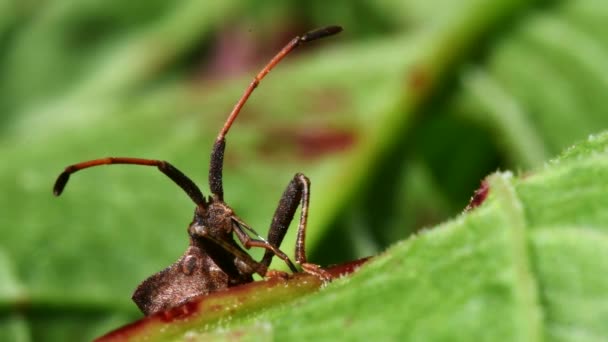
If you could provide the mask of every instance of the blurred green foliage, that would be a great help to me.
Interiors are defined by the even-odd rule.
[[[264,233],[282,191],[295,172],[304,172],[313,180],[308,245],[311,260],[321,263],[338,262],[378,252],[424,227],[430,227],[460,212],[483,177],[495,169],[530,170],[576,141],[608,127],[608,115],[603,96],[608,92],[608,6],[604,0],[552,1],[484,0],[446,1],[439,0],[298,2],[230,1],[141,2],[97,1],[16,1],[0,4],[0,111],[0,153],[3,159],[0,175],[3,195],[0,199],[0,331],[10,340],[44,340],[89,339],[138,316],[129,294],[142,279],[175,261],[187,243],[185,232],[193,206],[179,190],[154,170],[132,167],[105,167],[76,174],[60,200],[51,196],[53,178],[68,164],[104,156],[133,156],[168,160],[199,182],[204,193],[209,151],[216,132],[255,71],[291,37],[318,26],[341,24],[345,33],[303,48],[274,70],[256,91],[228,137],[225,179],[226,200],[259,232]],[[293,231],[282,247],[292,255]]]

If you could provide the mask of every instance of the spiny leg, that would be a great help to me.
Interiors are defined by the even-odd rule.
[[[301,265],[303,270],[308,273],[315,275],[325,280],[331,280],[331,275],[317,265],[313,264],[307,262],[305,246],[305,237],[308,213],[310,192],[310,181],[304,174],[297,173],[288,185],[282,196],[273,218],[269,232],[268,241],[271,245],[278,247],[282,242],[296,211],[297,207],[302,204],[300,219],[297,234],[295,255],[297,263]],[[261,262],[264,265],[269,266],[275,253],[271,250],[267,249]]]
[[[275,255],[284,261],[288,266],[292,272],[297,272],[297,269],[293,263],[285,253],[280,250],[277,246],[270,243],[261,239],[254,239],[249,236],[240,225],[237,225],[234,230],[238,238],[245,248],[258,247],[266,249],[266,253],[271,253],[271,255]],[[261,262],[260,264],[264,266],[267,270],[268,265]],[[261,274],[262,276],[265,274]]]
[[[185,191],[195,204],[202,208],[206,207],[203,196],[200,190],[192,180],[172,165],[165,161],[136,158],[116,157],[103,158],[87,161],[68,166],[58,177],[53,188],[53,192],[57,197],[62,193],[69,180],[71,174],[84,169],[103,165],[118,164],[127,164],[149,166],[155,166]]]
[[[268,271],[266,266],[256,261],[247,253],[223,239],[219,239],[209,233],[207,229],[203,229],[195,232],[198,237],[211,241],[230,253],[235,257],[236,267],[244,274],[250,274],[257,273],[264,277]]]
[[[329,26],[324,28],[319,29],[308,32],[303,35],[294,38],[278,53],[269,62],[255,77],[236,104],[218,135],[212,149],[209,173],[209,183],[211,191],[215,198],[223,201],[223,193],[222,176],[223,162],[225,147],[225,137],[242,108],[252,93],[266,75],[287,55],[303,43],[305,43],[336,34],[342,31],[342,28],[338,26]]]

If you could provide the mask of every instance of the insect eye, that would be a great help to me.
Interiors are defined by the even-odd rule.
[[[196,235],[202,236],[206,236],[208,233],[208,229],[207,227],[203,225],[196,224],[193,226],[193,230]]]

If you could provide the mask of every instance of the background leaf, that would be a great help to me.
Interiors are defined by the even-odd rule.
[[[312,2],[304,7],[294,2],[223,2],[216,4],[194,1],[126,5],[118,1],[10,3],[1,16],[0,93],[0,153],[3,157],[0,181],[5,196],[0,197],[0,264],[0,322],[14,340],[44,340],[89,339],[139,316],[128,297],[140,280],[172,263],[183,252],[192,205],[172,184],[152,170],[123,167],[100,168],[77,174],[61,199],[52,198],[50,191],[55,176],[69,163],[110,155],[122,155],[166,159],[204,185],[211,143],[227,113],[256,69],[289,38],[314,27],[336,22],[346,27],[344,34],[305,48],[276,69],[255,93],[228,139],[225,184],[227,200],[248,223],[263,233],[284,187],[295,172],[305,172],[313,182],[308,246],[311,260],[322,263],[338,262],[374,253],[424,227],[429,227],[461,211],[481,179],[496,168],[531,169],[579,139],[606,128],[608,119],[602,99],[607,87],[607,4],[599,0],[525,2],[513,1],[360,1]],[[291,233],[282,246],[289,251],[294,243]],[[552,241],[553,233],[546,233],[538,238]]]

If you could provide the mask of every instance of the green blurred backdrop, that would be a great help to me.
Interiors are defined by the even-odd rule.
[[[3,2],[0,9],[0,185],[0,329],[7,340],[86,340],[140,316],[129,296],[140,281],[176,261],[187,245],[186,229],[194,207],[182,192],[153,168],[118,166],[91,169],[75,175],[60,199],[50,193],[55,178],[66,165],[98,157],[127,156],[168,160],[198,182],[205,194],[210,147],[218,129],[255,72],[293,36],[327,24],[340,24],[345,30],[342,34],[302,47],[275,69],[253,95],[227,139],[224,185],[226,201],[253,227],[264,235],[283,190],[295,172],[305,172],[313,182],[307,246],[311,260],[325,265],[374,254],[418,230],[428,228],[461,212],[485,175],[497,169],[528,170],[541,164],[574,142],[608,127],[608,106],[603,105],[608,88],[608,4],[603,0],[555,1],[480,0],[448,1],[443,0],[323,1],[226,1],[47,1]],[[282,248],[292,256],[296,228],[294,224]]]

